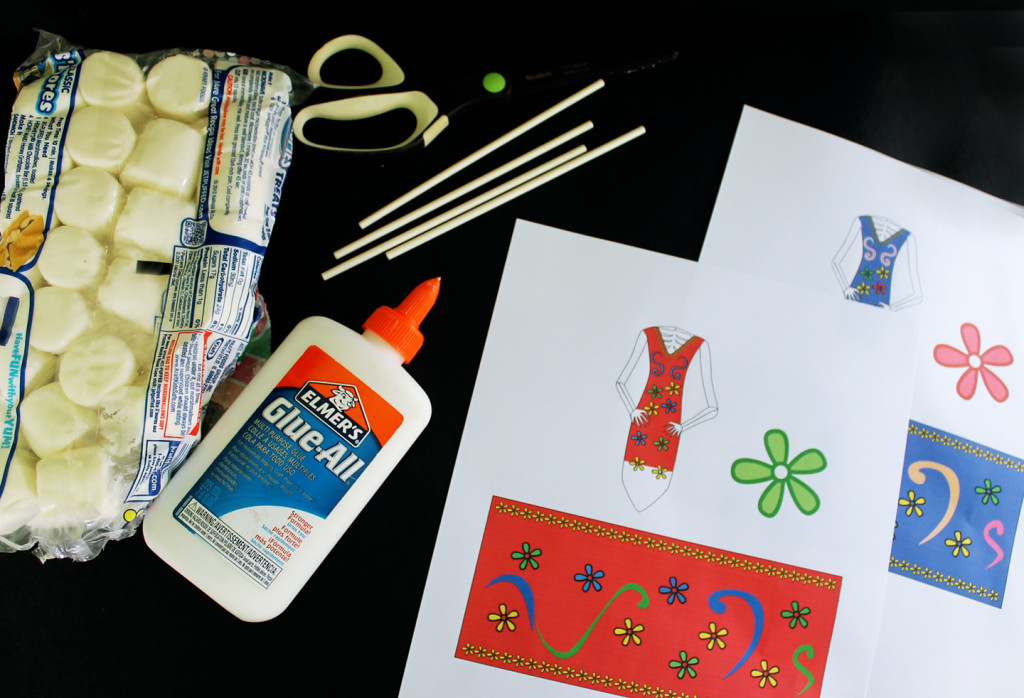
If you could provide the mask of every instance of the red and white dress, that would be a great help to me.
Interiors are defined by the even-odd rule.
[[[710,380],[708,345],[703,338],[672,327],[649,327],[642,331],[633,354],[619,381],[620,394],[631,406],[631,425],[622,465],[622,479],[628,495],[637,510],[644,510],[667,491],[674,471],[682,432],[700,422],[714,417],[718,410]],[[700,399],[683,401],[684,390],[693,383],[699,384],[694,391]]]

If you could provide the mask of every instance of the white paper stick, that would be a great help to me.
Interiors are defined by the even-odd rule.
[[[422,224],[400,234],[344,261],[322,273],[322,279],[327,280],[364,262],[398,245],[442,224],[446,221],[467,211],[471,211],[487,201],[519,186],[551,170],[577,158],[586,152],[586,147],[581,145],[520,175]]]
[[[588,96],[604,86],[604,80],[598,80],[529,120],[443,171],[376,212],[359,222],[359,226],[364,229],[450,176],[461,170],[560,112]]]
[[[644,134],[646,129],[642,125],[625,134],[554,169],[547,172],[468,212],[387,251],[386,257],[391,260],[431,240],[542,185]]]
[[[395,231],[435,210],[533,160],[589,130],[594,126],[593,121],[588,121],[519,157],[436,200],[384,226],[365,236],[334,251],[334,258],[339,259]]]

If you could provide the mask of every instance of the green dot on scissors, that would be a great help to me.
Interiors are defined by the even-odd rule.
[[[506,79],[500,73],[492,72],[487,74],[483,77],[482,84],[485,90],[490,93],[494,94],[502,92],[506,86]]]

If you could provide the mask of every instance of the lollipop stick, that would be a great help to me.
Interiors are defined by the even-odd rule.
[[[360,228],[366,229],[382,218],[444,180],[555,115],[578,102],[604,86],[604,80],[598,80],[588,86],[534,117],[453,165],[359,222]]]

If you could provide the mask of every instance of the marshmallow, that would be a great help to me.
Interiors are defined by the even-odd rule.
[[[103,398],[113,391],[130,383],[137,373],[137,366],[131,348],[121,339],[109,334],[95,334],[79,339],[70,346],[61,358],[59,372],[59,383],[67,398],[79,405],[86,407],[96,407]]]
[[[199,132],[184,123],[165,118],[157,118],[148,124],[138,138],[135,148],[123,167],[121,181],[127,188],[144,187],[161,191],[170,195],[182,198],[192,198],[196,188],[198,174],[203,152],[203,139]]]
[[[24,364],[24,394],[27,395],[40,387],[53,381],[56,376],[57,362],[57,356],[34,348],[30,346]]]
[[[136,133],[141,132],[150,121],[157,117],[157,115],[144,92],[139,100],[128,105],[118,107],[118,111],[124,114],[130,121]]]
[[[18,274],[25,278],[26,282],[34,288],[38,289],[46,285],[45,279],[42,276],[38,269],[37,265],[34,264],[27,268],[23,267],[19,269]]]
[[[113,108],[97,106],[88,106],[75,111],[70,119],[66,136],[66,150],[77,165],[95,167],[117,175],[135,145],[136,135],[131,122],[125,114]]]
[[[100,236],[106,236],[112,231],[115,221],[124,205],[125,193],[118,181],[109,172],[93,167],[75,167],[62,175],[56,188],[54,206],[57,215],[62,223],[83,229]]]
[[[102,516],[108,499],[110,476],[112,465],[111,458],[104,448],[95,446],[69,450],[43,459],[36,464],[36,481],[39,506],[44,518],[52,524],[80,524],[84,521]]]
[[[141,69],[134,59],[128,56],[108,51],[98,51],[90,55],[82,62],[79,78],[79,93],[88,105],[115,107],[126,106],[139,100],[143,92],[145,82]]]
[[[81,445],[92,440],[98,427],[98,418],[95,410],[77,405],[67,398],[59,384],[55,382],[46,385],[26,396],[20,404],[20,435],[36,455],[45,458],[71,447]]]
[[[151,261],[172,262],[173,247],[179,242],[181,225],[184,219],[196,217],[196,205],[192,202],[138,186],[129,195],[125,207],[117,222],[114,233],[114,243],[118,253],[129,257]]]
[[[208,133],[209,121],[209,117],[205,117],[189,122],[189,125],[205,140]]]
[[[198,118],[204,114],[210,104],[212,81],[210,69],[203,60],[180,54],[168,57],[159,62],[150,70],[146,80],[147,93],[154,108],[162,116],[187,121]]]
[[[99,404],[98,414],[100,435],[110,446],[115,455],[125,455],[140,444],[144,425],[146,388],[136,385],[129,385],[110,392]]]
[[[8,467],[5,486],[0,497],[0,535],[13,532],[28,522],[40,512],[36,492],[36,459],[27,451],[18,449],[14,452]]]
[[[30,333],[30,345],[42,351],[57,354],[63,353],[73,341],[84,334],[92,323],[92,311],[80,292],[55,286],[48,286],[37,290],[35,294],[33,318]]]
[[[79,290],[97,283],[102,276],[106,267],[105,258],[106,251],[103,245],[91,234],[81,229],[70,226],[61,226],[50,231],[40,254],[37,264],[47,283],[65,288]]]
[[[155,332],[157,320],[161,315],[163,297],[168,281],[168,275],[141,274],[136,271],[136,260],[118,256],[111,264],[106,276],[98,291],[98,299],[100,306],[121,318],[129,321],[139,328],[148,332]]]

